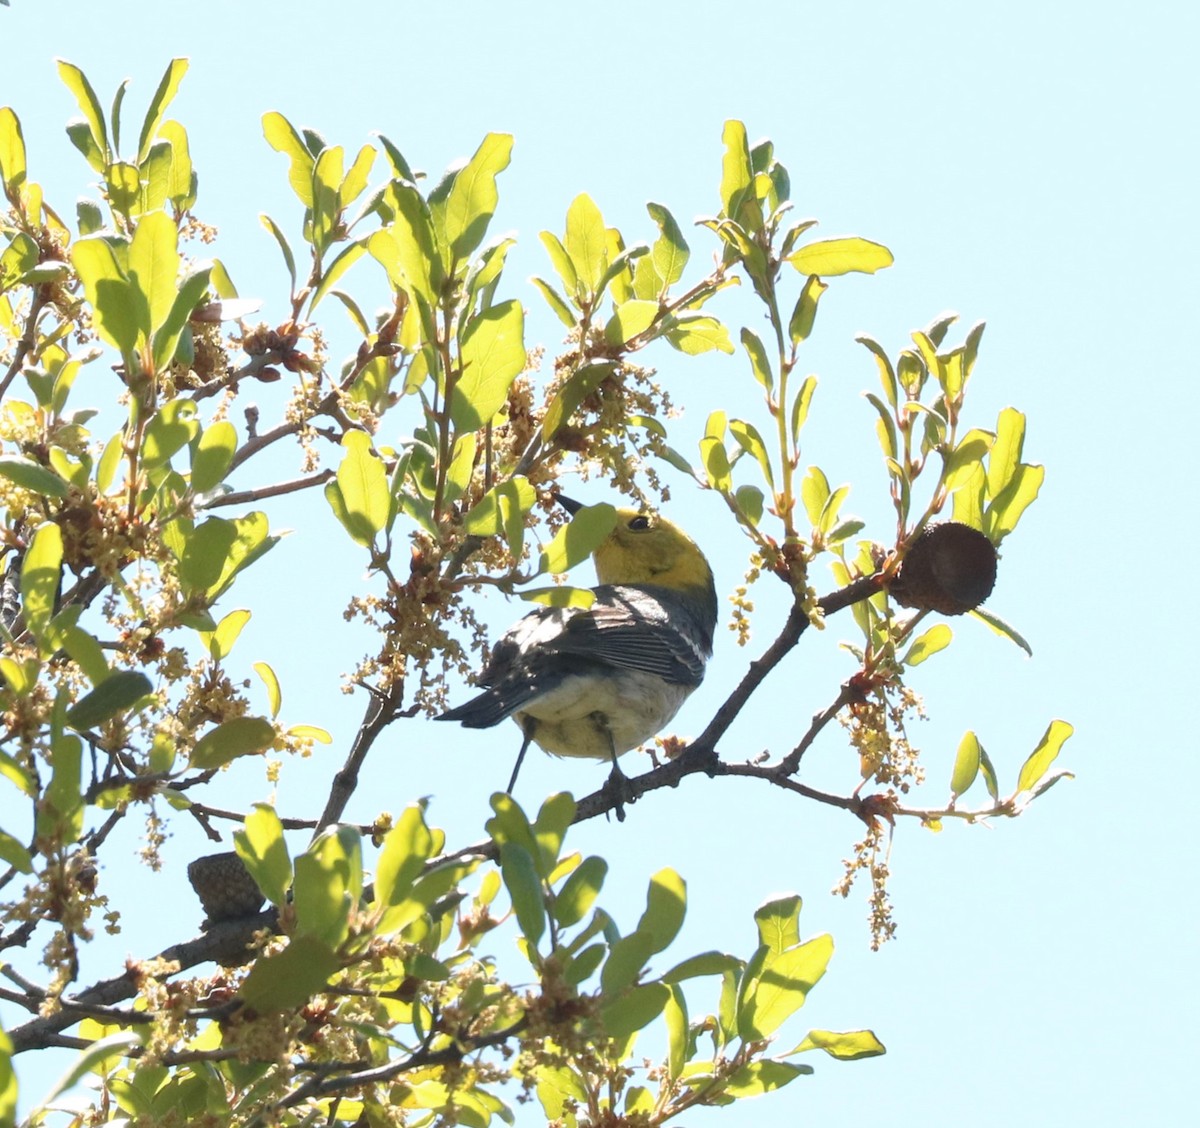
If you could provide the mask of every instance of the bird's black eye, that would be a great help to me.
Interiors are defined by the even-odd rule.
[[[628,528],[633,531],[643,531],[649,529],[651,526],[650,518],[645,514],[634,516],[628,523]]]

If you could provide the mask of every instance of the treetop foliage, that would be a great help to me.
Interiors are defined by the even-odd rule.
[[[0,108],[0,394],[0,641],[0,937],[0,999],[24,1016],[0,1037],[0,1125],[15,1118],[19,1055],[58,1046],[79,1051],[75,1066],[26,1116],[35,1125],[63,1106],[69,1122],[430,1124],[514,1122],[513,1105],[531,1099],[558,1125],[651,1124],[772,1091],[811,1071],[810,1050],[848,1061],[884,1052],[870,1030],[791,1032],[793,1017],[826,970],[833,939],[801,936],[798,895],[763,903],[743,953],[666,954],[685,920],[686,883],[670,868],[651,875],[642,918],[624,935],[601,903],[608,863],[566,848],[572,824],[613,810],[611,795],[550,795],[533,816],[497,792],[483,842],[448,843],[421,800],[357,826],[343,820],[364,763],[388,727],[442,711],[451,679],[470,676],[486,645],[471,594],[495,589],[532,601],[587,604],[591,591],[550,582],[585,559],[612,522],[610,505],[586,506],[568,521],[553,504],[562,474],[600,475],[641,507],[662,503],[670,480],[716,494],[747,548],[747,583],[733,594],[736,639],[748,643],[753,582],[784,584],[791,609],[782,623],[755,623],[773,637],[693,741],[661,738],[662,762],[629,782],[636,800],[688,777],[745,776],[854,815],[861,829],[840,891],[866,875],[874,944],[892,934],[886,846],[895,825],[1016,816],[1066,774],[1052,770],[1071,725],[1054,719],[1009,786],[973,731],[962,736],[944,804],[916,808],[906,796],[924,775],[905,722],[921,705],[908,679],[954,637],[945,615],[968,615],[1028,650],[1017,630],[980,605],[996,579],[997,551],[1039,493],[1044,468],[1024,460],[1025,415],[1010,406],[982,425],[965,413],[984,326],[951,343],[954,316],[938,317],[895,356],[864,335],[880,383],[868,396],[895,524],[878,531],[844,511],[849,490],[800,457],[818,380],[797,370],[825,291],[846,273],[872,274],[893,264],[886,246],[858,237],[815,239],[814,221],[793,219],[790,176],[768,140],[752,144],[741,121],[725,122],[715,213],[698,224],[713,253],[702,267],[668,206],[648,203],[650,239],[630,243],[586,193],[570,202],[563,226],[540,233],[550,269],[515,297],[503,273],[512,238],[488,239],[514,138],[495,132],[437,180],[424,176],[386,136],[353,153],[271,111],[261,121],[305,215],[298,232],[261,216],[285,263],[290,290],[269,323],[236,287],[237,264],[211,255],[185,126],[167,116],[188,64],[173,59],[132,137],[121,85],[107,112],[79,67],[57,64],[83,115],[66,126],[94,181],[69,218],[31,178],[19,115]],[[322,496],[376,582],[357,595],[357,574],[334,578],[375,641],[350,678],[366,705],[348,749],[315,724],[284,721],[282,682],[271,666],[235,652],[251,612],[230,602],[244,576],[279,564],[272,499]],[[203,932],[89,984],[79,982],[80,950],[122,917],[99,883],[97,862],[113,829],[134,813],[146,818],[149,863],[173,821],[193,819],[226,848],[188,871],[210,917]],[[720,741],[803,633],[848,607],[856,636],[845,648],[854,666],[786,753],[746,762]],[[235,760],[263,758],[272,777],[315,745],[330,767],[322,812],[285,816],[263,801],[227,812],[207,797]],[[695,453],[673,446],[671,386],[640,360],[662,344],[679,356],[729,353],[731,412],[712,411]],[[858,755],[844,794],[819,791],[800,779],[805,752],[836,718]],[[526,300],[545,302],[568,334],[547,375],[526,336]],[[718,315],[724,290],[744,285],[761,304],[769,331],[731,330]],[[387,286],[388,307],[371,317],[354,285],[370,272]],[[661,1030],[665,1059],[647,1069],[634,1054],[640,1031]],[[249,392],[272,383],[286,389],[276,418],[263,419]],[[329,357],[333,321],[355,342],[345,361]],[[269,708],[256,711],[245,675],[257,673]],[[299,472],[281,470],[283,451],[299,452]],[[981,776],[987,799],[962,805]],[[818,562],[837,586],[819,595]]]

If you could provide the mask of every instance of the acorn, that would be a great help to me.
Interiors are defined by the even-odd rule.
[[[960,615],[981,605],[992,592],[996,578],[998,555],[994,546],[984,533],[963,523],[947,522],[927,526],[909,547],[890,587],[891,594],[901,606],[925,610],[934,610],[946,615]]]
[[[206,925],[253,915],[262,909],[265,899],[242,861],[235,852],[230,851],[197,858],[188,865],[188,877],[207,915]]]

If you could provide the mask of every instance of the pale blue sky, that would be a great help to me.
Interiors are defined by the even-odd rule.
[[[216,247],[243,295],[264,297],[266,318],[282,317],[286,278],[259,211],[295,232],[300,218],[282,159],[261,140],[260,114],[273,108],[352,150],[382,130],[421,168],[436,173],[494,129],[517,138],[493,230],[519,233],[503,287],[531,310],[527,339],[556,349],[561,330],[524,279],[548,269],[536,232],[559,228],[572,196],[586,189],[631,242],[652,235],[645,200],[665,202],[682,222],[716,210],[722,121],[737,116],[790,167],[797,213],[819,217],[823,234],[857,233],[890,245],[897,264],[877,277],[833,280],[805,364],[821,377],[804,457],[855,487],[847,504],[881,540],[890,526],[871,412],[859,392],[876,387],[872,360],[851,338],[867,330],[894,354],[908,334],[948,307],[989,325],[971,394],[971,422],[987,427],[1010,402],[1029,414],[1026,456],[1048,467],[1043,495],[1006,547],[992,606],[1032,641],[1033,661],[972,622],[954,624],[960,641],[916,672],[932,719],[915,730],[939,803],[961,731],[974,725],[1008,784],[1051,717],[1077,726],[1060,762],[1078,772],[1015,823],[931,833],[902,825],[892,855],[899,936],[877,956],[868,951],[862,897],[836,902],[828,892],[859,829],[850,817],[739,781],[693,781],[631,809],[626,823],[580,827],[573,841],[613,862],[606,902],[625,927],[635,923],[649,873],[672,864],[689,880],[690,918],[676,950],[752,951],[752,909],[773,891],[804,895],[803,932],[833,931],[838,948],[830,971],[790,1029],[872,1027],[890,1048],[887,1057],[854,1065],[816,1059],[817,1075],[743,1107],[687,1118],[688,1125],[804,1122],[846,1128],[877,1119],[905,1128],[951,1113],[981,1128],[1184,1123],[1191,1111],[1198,920],[1189,887],[1195,735],[1185,726],[1192,681],[1183,583],[1198,548],[1190,480],[1197,410],[1192,342],[1196,302],[1196,7],[1183,3],[933,3],[604,4],[208,3],[201,5],[16,1],[0,14],[0,100],[22,116],[33,177],[68,215],[90,174],[61,131],[76,110],[50,62],[57,54],[83,67],[106,105],[121,78],[133,77],[126,110],[136,122],[171,56],[192,58],[172,113],[187,125],[200,182],[199,215],[221,229]],[[271,661],[283,679],[285,717],[331,728],[337,750],[284,776],[280,809],[308,815],[362,708],[337,692],[337,678],[367,646],[339,614],[363,567],[316,496],[272,510],[272,522],[295,529],[229,606],[265,597],[233,658]],[[351,817],[432,795],[431,819],[460,841],[478,838],[489,793],[506,781],[517,730],[465,734],[413,723],[385,739]],[[787,748],[849,670],[835,646],[852,628],[836,619],[778,670],[754,722],[745,717],[721,747],[731,760]],[[208,847],[180,821],[162,875],[136,874],[147,903],[85,966],[85,982],[190,933],[200,916],[182,883],[185,862]],[[686,409],[675,444],[692,451],[710,407],[750,404],[742,356],[689,361],[668,349],[649,355]],[[672,511],[708,550],[725,594],[739,581],[745,558],[715,499],[678,485]],[[694,734],[750,658],[723,635],[706,684],[675,724]],[[591,790],[602,770],[536,756],[526,765],[517,796],[528,804],[554,789]],[[851,755],[835,732],[814,749],[805,779],[846,788]],[[231,805],[265,797],[261,765],[238,765],[223,786]],[[135,850],[133,827],[112,845],[101,881],[122,885],[115,863]],[[491,595],[485,613],[499,627],[523,610]],[[736,328],[758,312],[736,299],[718,310]],[[766,643],[772,603],[765,586],[754,654]],[[378,285],[369,262],[350,275],[351,288]],[[698,229],[690,239],[697,264],[712,246]]]

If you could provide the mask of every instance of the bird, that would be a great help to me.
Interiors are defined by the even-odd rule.
[[[473,699],[440,715],[437,720],[456,721],[468,728],[489,728],[512,716],[525,736],[507,790],[511,795],[530,742],[555,756],[600,758],[612,762],[609,785],[618,790],[617,815],[623,817],[620,799],[626,782],[616,759],[660,732],[703,679],[707,661],[711,656],[718,609],[712,569],[700,548],[676,524],[649,510],[618,509],[614,529],[592,554],[598,581],[591,606],[541,607],[517,621],[496,644],[476,683],[486,688]],[[574,514],[583,505],[559,494],[557,501]]]

